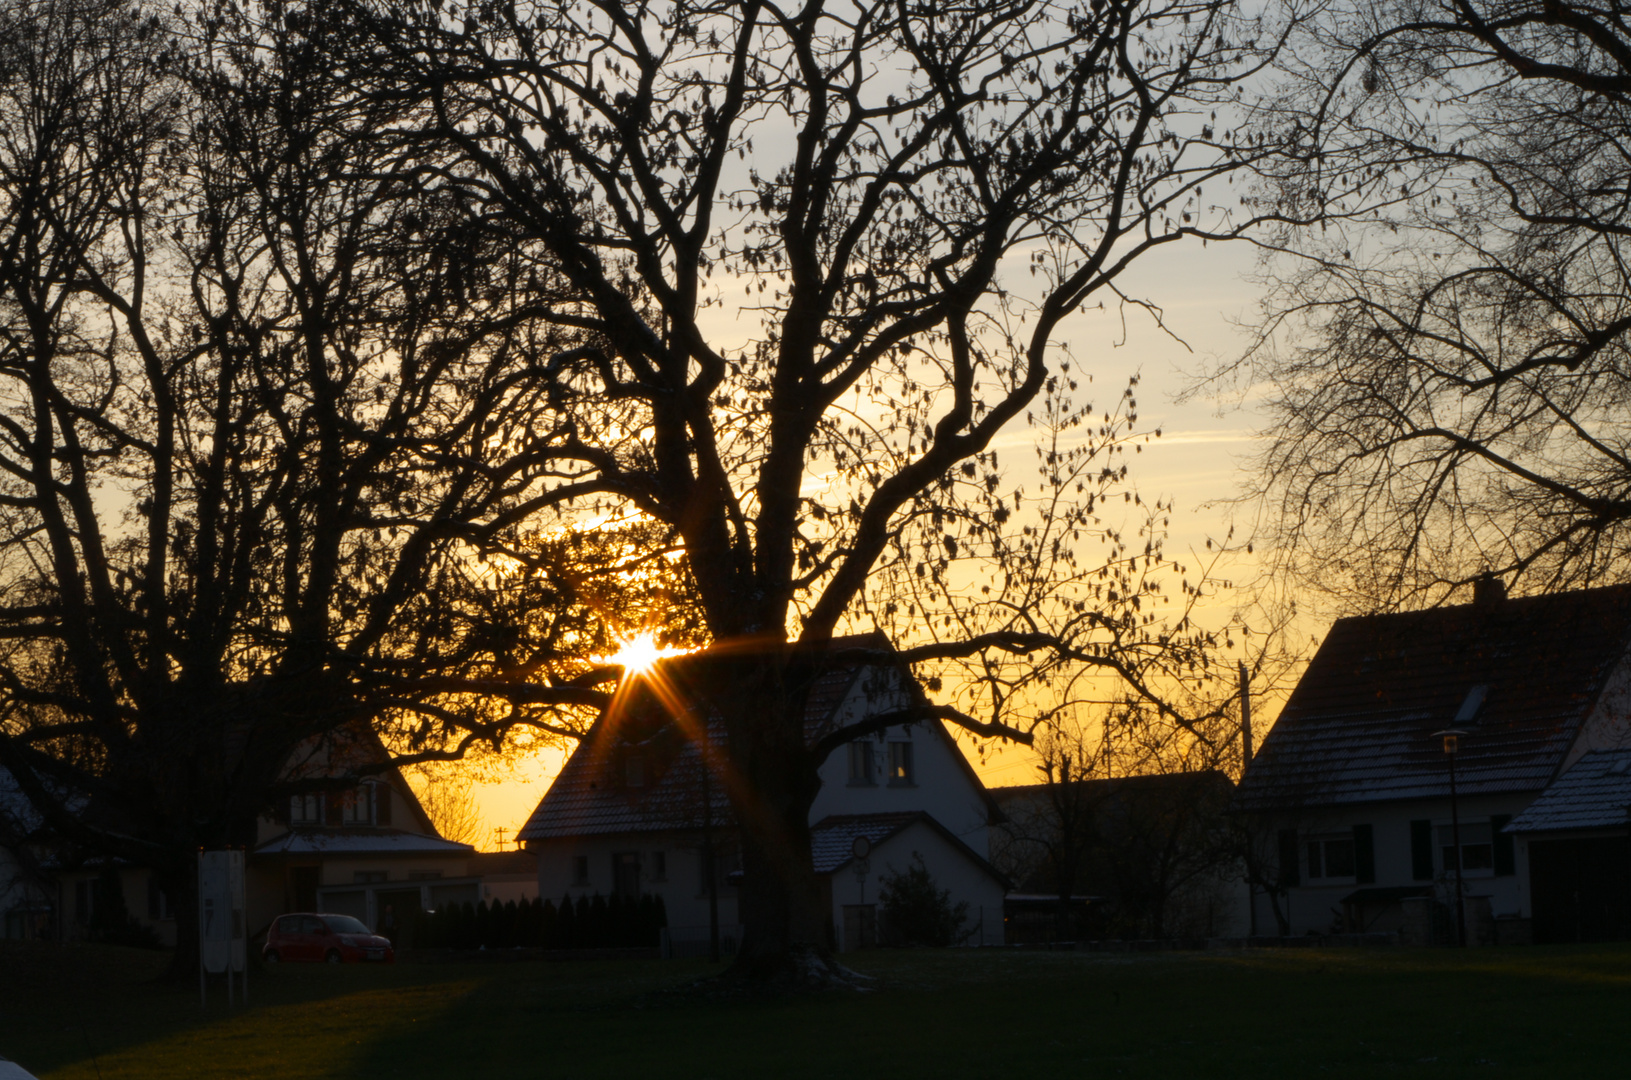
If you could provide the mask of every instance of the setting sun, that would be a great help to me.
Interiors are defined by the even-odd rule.
[[[657,645],[656,636],[649,632],[642,632],[621,641],[619,651],[607,658],[609,662],[623,667],[625,675],[638,675],[649,671],[660,659],[682,654],[684,649]]]

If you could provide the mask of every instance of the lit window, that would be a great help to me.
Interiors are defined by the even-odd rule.
[[[865,740],[849,743],[849,781],[852,786],[870,786],[876,783],[874,775],[874,753],[872,745]]]
[[[1461,867],[1462,871],[1494,871],[1494,854],[1491,825],[1488,821],[1477,823],[1462,823],[1460,827],[1461,853],[1462,858]],[[1438,826],[1438,837],[1441,850],[1441,863],[1445,871],[1451,872],[1455,871],[1455,853],[1454,830],[1451,824]]]
[[[913,757],[913,743],[892,740],[888,745],[890,762],[889,785],[894,786],[910,786],[915,784],[915,777]]]
[[[1351,833],[1338,836],[1315,838],[1307,842],[1308,877],[1312,879],[1354,878],[1355,874],[1355,850]]]

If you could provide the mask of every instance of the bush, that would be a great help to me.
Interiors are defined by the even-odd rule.
[[[903,871],[890,870],[881,876],[879,893],[884,937],[887,944],[945,947],[961,941],[966,935],[968,904],[964,902],[952,903],[949,890],[939,889],[923,862],[921,855],[914,852],[912,864]]]

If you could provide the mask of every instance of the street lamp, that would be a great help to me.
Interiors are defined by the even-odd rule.
[[[1458,946],[1463,948],[1467,945],[1466,934],[1461,842],[1460,844],[1458,802],[1455,765],[1459,747],[1459,739],[1468,733],[1459,729],[1447,729],[1435,733],[1435,737],[1441,738],[1443,751],[1448,761],[1452,818],[1452,842],[1455,866],[1457,941]]]

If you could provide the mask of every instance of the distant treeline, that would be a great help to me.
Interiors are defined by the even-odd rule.
[[[414,929],[414,945],[421,948],[490,949],[522,947],[549,948],[616,948],[657,947],[660,930],[668,924],[663,898],[647,893],[636,900],[615,895],[610,898],[596,896],[563,897],[559,905],[547,900],[449,904],[435,911],[421,913]]]

